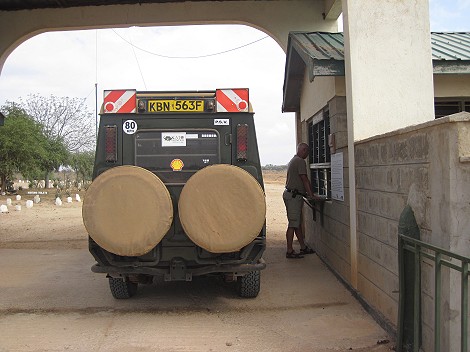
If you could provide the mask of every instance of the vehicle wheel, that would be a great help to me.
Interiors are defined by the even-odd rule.
[[[111,292],[114,298],[119,299],[126,299],[130,298],[136,294],[137,290],[138,284],[133,282],[127,281],[121,278],[117,278],[109,277],[109,284]]]
[[[237,279],[237,291],[240,297],[248,298],[252,298],[257,297],[260,290],[260,271],[252,271],[247,274]]]

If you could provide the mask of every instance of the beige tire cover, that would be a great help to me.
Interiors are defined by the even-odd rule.
[[[148,170],[134,166],[117,166],[99,175],[93,182],[87,191],[83,204],[82,211],[83,222],[89,235],[100,246],[106,250],[115,254],[125,256],[135,256],[142,255],[148,252],[160,242],[171,226],[173,217],[173,209],[171,197],[166,187],[158,177]]]
[[[220,164],[207,167],[197,172],[188,180],[181,193],[178,205],[180,221],[184,230],[190,239],[199,246],[212,253],[225,253],[237,251],[255,239],[261,231],[265,221],[266,207],[264,191],[254,177],[241,168],[230,165]]]

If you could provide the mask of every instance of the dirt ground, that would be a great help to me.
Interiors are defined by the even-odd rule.
[[[267,171],[265,178],[268,244],[264,257],[268,268],[262,272],[262,289],[257,299],[239,299],[234,292],[234,286],[212,278],[196,278],[190,283],[157,283],[140,287],[136,297],[130,300],[113,300],[104,275],[90,273],[90,268],[94,261],[87,249],[87,235],[81,219],[81,203],[75,201],[58,206],[54,205],[53,194],[41,195],[42,201],[26,210],[25,201],[34,197],[23,192],[21,201],[16,201],[14,196],[0,196],[0,204],[6,204],[6,197],[13,199],[9,214],[0,214],[0,324],[0,351],[248,351],[389,351],[393,345],[386,333],[380,328],[327,269],[315,254],[294,262],[284,257],[286,220],[282,197],[285,173]],[[14,211],[14,204],[22,204],[22,211]]]

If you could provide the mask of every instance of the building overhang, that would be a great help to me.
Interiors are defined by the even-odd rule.
[[[343,33],[309,32],[293,32],[289,33],[283,90],[283,99],[282,112],[295,112],[299,110],[302,85],[306,74],[311,83],[315,77],[328,76],[345,76]],[[470,33],[431,33],[431,43],[434,75],[455,75],[470,74]]]

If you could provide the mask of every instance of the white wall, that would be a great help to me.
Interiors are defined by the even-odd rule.
[[[335,96],[346,96],[345,87],[345,78],[341,76],[339,77],[328,76],[322,77],[315,77],[314,81],[310,83],[307,72],[304,75],[303,88],[301,92],[300,106],[301,112],[301,120],[306,121],[326,106],[331,99]]]
[[[470,97],[470,75],[434,75],[434,97]]]
[[[213,1],[124,5],[77,7],[77,8],[12,11],[0,11],[0,72],[6,59],[11,52],[24,41],[39,33],[56,30],[67,30],[97,28],[130,27],[134,25],[147,26],[193,24],[222,24],[226,23],[245,24],[252,26],[265,32],[274,38],[285,51],[287,47],[288,33],[292,31],[337,31],[337,20],[323,20],[324,5],[323,1],[285,0],[273,1],[249,1]]]

